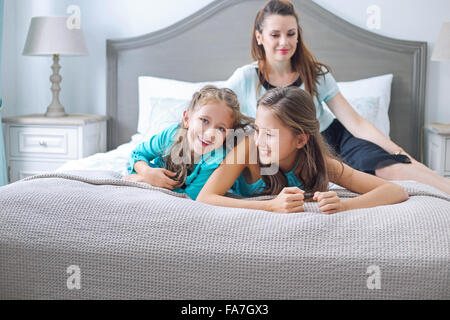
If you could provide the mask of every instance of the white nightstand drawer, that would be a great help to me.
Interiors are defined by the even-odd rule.
[[[10,128],[11,144],[11,157],[24,157],[29,156],[36,157],[73,159],[77,158],[77,144],[78,130],[75,128],[58,128],[36,127],[30,127],[12,126]]]
[[[37,114],[33,115],[23,115],[2,119],[5,138],[7,168],[8,166],[9,183],[33,175],[54,171],[68,161],[84,158],[98,152],[106,152],[106,133],[107,117],[98,115],[78,114],[72,114],[64,117],[52,118]]]
[[[53,172],[65,163],[65,161],[57,162],[30,161],[19,161],[11,160],[9,166],[9,173],[11,181],[15,181],[31,176],[44,173]]]

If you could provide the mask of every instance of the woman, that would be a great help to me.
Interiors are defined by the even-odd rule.
[[[401,148],[384,135],[373,125],[358,114],[341,94],[328,66],[317,61],[304,43],[298,17],[293,6],[289,1],[271,0],[258,12],[253,28],[251,54],[255,62],[237,69],[227,82],[227,86],[237,94],[241,105],[242,111],[253,118],[256,113],[256,101],[268,90],[275,87],[300,86],[313,96],[321,132],[326,141],[345,163],[358,170],[389,180],[413,180],[430,185],[450,195],[450,182],[414,159]],[[326,103],[336,118],[322,106],[322,101]]]

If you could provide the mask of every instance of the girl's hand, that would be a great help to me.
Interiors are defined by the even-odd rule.
[[[313,200],[317,201],[318,203],[319,208],[323,213],[327,214],[331,214],[336,213],[342,211],[344,211],[344,207],[341,200],[340,199],[337,195],[337,193],[333,191],[328,191],[330,192],[315,192],[314,195]]]
[[[304,202],[304,191],[296,187],[285,187],[279,194],[276,198],[270,200],[270,210],[275,212],[286,213],[303,212],[304,210],[303,206]]]
[[[178,174],[162,168],[153,168],[149,167],[143,174],[136,174],[127,176],[123,179],[136,182],[144,182],[156,187],[160,187],[172,190],[179,187],[179,181],[174,180],[170,177],[174,177]]]

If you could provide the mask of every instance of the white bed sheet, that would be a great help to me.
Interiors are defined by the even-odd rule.
[[[79,171],[87,170],[88,171],[113,171],[123,176],[127,174],[127,168],[131,153],[137,145],[145,140],[145,136],[138,133],[133,135],[130,142],[121,145],[116,149],[103,153],[97,153],[91,156],[77,160],[70,160],[57,169],[56,172]]]

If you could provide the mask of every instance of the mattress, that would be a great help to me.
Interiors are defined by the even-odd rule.
[[[399,204],[347,211],[331,215],[322,214],[315,203],[306,203],[303,213],[283,214],[264,211],[214,206],[193,201],[186,196],[145,184],[121,180],[119,173],[112,171],[72,171],[31,177],[0,188],[0,299],[383,299],[450,299],[449,265],[450,259],[450,198],[432,187],[412,182],[399,182],[409,193],[410,199]],[[345,198],[357,196],[352,192],[336,187],[339,196]]]

